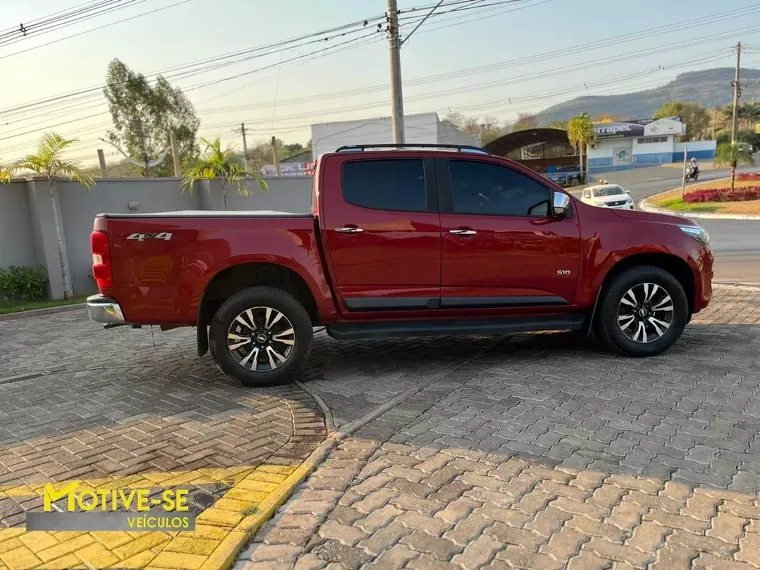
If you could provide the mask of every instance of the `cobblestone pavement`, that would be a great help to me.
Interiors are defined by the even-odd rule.
[[[286,568],[335,570],[360,567],[430,569],[465,568],[677,569],[681,568],[760,569],[760,290],[718,287],[712,306],[695,318],[680,341],[668,354],[648,359],[628,359],[599,351],[594,342],[563,334],[507,337],[458,369],[440,370],[434,381],[343,441],[258,534],[239,560],[236,568],[277,570]],[[328,396],[344,393],[342,379],[315,379],[308,383],[310,390]],[[473,350],[486,348],[474,340]]]
[[[154,348],[150,330],[103,330],[79,311],[0,323],[0,563],[0,569],[137,567],[198,568],[205,564],[213,568],[232,544],[239,545],[254,521],[249,517],[326,437],[325,421],[314,400],[294,385],[262,390],[249,390],[222,376],[210,360],[193,358],[194,334],[188,330],[156,335]],[[190,509],[197,514],[196,532],[104,532],[24,532],[26,512],[43,510],[42,488],[46,482],[69,483],[77,481],[85,489],[149,488],[155,497],[165,489],[188,488]]]
[[[79,310],[0,323],[0,569],[89,566],[195,568],[214,562],[214,553],[230,549],[231,536],[242,542],[253,523],[246,514],[269,496],[326,436],[325,420],[312,398],[295,385],[259,390],[244,388],[219,373],[209,357],[196,358],[194,330],[157,331],[120,328],[105,331]],[[312,360],[301,379],[326,386],[322,393],[336,412],[338,425],[356,418],[409,387],[442,374],[482,350],[491,339],[431,339],[400,343],[339,343],[319,334]],[[199,531],[177,537],[176,533],[132,533],[24,533],[26,512],[42,510],[41,490],[45,483],[80,481],[86,488],[148,487],[157,493],[166,488],[190,488],[190,506],[198,513]]]

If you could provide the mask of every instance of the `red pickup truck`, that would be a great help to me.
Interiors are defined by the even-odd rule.
[[[312,348],[313,326],[325,326],[328,334],[337,339],[466,334],[490,334],[552,330],[592,331],[609,346],[629,356],[653,356],[672,346],[693,314],[705,308],[710,300],[713,258],[705,230],[686,218],[589,206],[524,166],[473,147],[371,145],[339,149],[320,158],[315,171],[311,214],[188,211],[153,214],[101,214],[96,218],[92,235],[93,273],[101,293],[87,299],[90,318],[106,325],[161,325],[163,329],[197,326],[198,352],[202,356],[208,348],[221,370],[248,385],[264,385],[286,380],[304,364]]]

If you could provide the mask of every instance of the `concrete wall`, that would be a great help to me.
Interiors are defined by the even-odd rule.
[[[146,213],[187,210],[225,210],[221,183],[204,181],[197,185],[192,193],[181,192],[180,179],[174,178],[150,179],[99,179],[89,193],[76,182],[60,180],[55,183],[54,192],[61,222],[64,253],[75,294],[88,294],[95,291],[95,284],[91,276],[90,236],[95,216],[100,213]],[[0,185],[0,268],[15,265],[33,266],[42,265],[47,269],[51,298],[61,298],[63,289],[52,204],[46,180],[39,179],[35,181],[15,181],[9,185]],[[237,211],[275,210],[296,213],[307,213],[311,211],[312,177],[281,177],[266,179],[270,189],[262,193],[254,179],[249,181],[250,198],[239,197],[236,187],[228,190],[228,210]],[[135,203],[136,209],[130,209],[130,203]]]
[[[227,188],[227,205],[229,211],[272,210],[301,214],[311,212],[312,177],[281,177],[277,178],[265,178],[269,188],[263,192],[256,181],[252,179],[248,181],[249,197],[240,196],[236,187]],[[211,207],[215,210],[224,210],[224,190],[220,181],[212,181],[211,186]]]
[[[715,156],[717,145],[717,141],[713,140],[709,140],[707,141],[694,141],[682,143],[676,143],[675,150],[673,157],[673,162],[679,162],[684,160],[684,148],[687,148],[687,158],[708,159],[713,159]]]
[[[22,266],[35,266],[39,264],[31,222],[28,192],[26,182],[19,182],[10,184],[0,184],[0,268],[6,268],[11,265]]]
[[[94,218],[101,213],[148,213],[165,211],[192,210],[200,209],[200,200],[197,192],[190,194],[181,192],[180,178],[158,178],[156,179],[102,179],[88,192],[77,182],[58,180],[57,185],[61,208],[61,214],[68,252],[69,268],[74,294],[90,294],[96,290],[95,284],[91,277],[91,268],[90,235],[92,231]],[[138,209],[132,211],[129,207],[130,201],[139,203]]]

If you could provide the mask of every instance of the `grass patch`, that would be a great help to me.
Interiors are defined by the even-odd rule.
[[[7,314],[40,309],[63,306],[85,302],[87,296],[77,296],[69,300],[57,300],[30,302],[16,301],[0,300],[0,314]]]
[[[747,215],[760,215],[760,200],[756,200],[740,202],[718,202],[696,203],[685,203],[681,198],[681,189],[677,188],[659,195],[648,200],[649,204],[655,207],[681,212],[709,213]],[[730,186],[730,179],[723,179],[689,186],[685,190],[686,194],[694,191],[726,188]],[[757,186],[757,180],[740,181],[736,180],[736,188]]]
[[[669,199],[662,202],[657,206],[676,211],[687,211],[710,212],[716,212],[720,206],[716,203],[698,203],[692,204],[686,203],[679,197],[677,198]]]

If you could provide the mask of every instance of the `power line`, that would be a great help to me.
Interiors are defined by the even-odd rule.
[[[0,60],[18,55],[70,39],[107,28],[125,22],[129,21],[149,15],[190,2],[192,0],[182,0],[172,4],[155,9],[139,14],[87,30],[48,42],[21,50],[8,54],[0,56]]]
[[[0,47],[26,40],[30,37],[35,37],[69,27],[73,25],[145,2],[147,0],[102,0],[59,16],[26,25],[22,24],[16,29],[0,34]]]
[[[461,77],[475,73],[483,73],[498,68],[509,67],[526,63],[540,61],[570,52],[573,48],[562,50],[562,54],[557,54],[557,52],[545,52],[545,53],[509,61],[471,69],[458,72],[452,72],[448,74],[441,74],[427,78],[423,78],[420,80],[409,82],[406,84],[413,84],[416,82],[423,83],[429,81],[437,81]],[[614,45],[614,43],[622,43],[625,41],[629,41],[656,34],[652,33],[660,29],[659,33],[669,33],[673,31],[674,26],[661,26],[661,27],[625,35],[589,43],[590,44],[582,44],[576,47],[585,50],[598,48],[604,42],[608,45]],[[760,7],[749,7],[725,13],[717,14],[711,17],[717,21],[729,17],[736,17],[737,15],[743,15],[757,11]],[[223,78],[219,80],[195,86],[190,89],[198,89],[219,83],[224,81],[228,81],[247,74],[254,73],[269,68],[278,66],[274,65],[257,69],[230,77]],[[73,93],[80,98],[85,98],[86,94],[83,95],[81,91]],[[387,88],[387,86],[378,86],[373,88],[362,88],[366,93],[368,89]],[[697,24],[687,25],[681,24],[682,29],[687,29]],[[306,55],[305,57],[312,56],[324,50],[319,50]],[[700,43],[706,43],[705,40],[700,39],[698,40],[688,40],[692,43],[696,41]],[[366,34],[368,35],[357,39],[363,41],[373,34]],[[700,25],[706,22],[704,17],[696,23]],[[84,101],[80,104],[85,105],[91,108],[89,101]],[[205,60],[200,64],[218,60],[218,57],[211,60]],[[298,60],[300,58],[293,58],[282,63],[286,63]],[[676,44],[676,48],[684,47],[684,41],[680,44]],[[188,64],[175,69],[187,68],[193,64]],[[59,104],[58,101],[53,101],[48,104]],[[348,92],[342,95],[357,94]],[[23,133],[15,136],[22,136],[29,133]],[[235,54],[229,54],[231,55],[219,57],[230,57]],[[72,121],[67,121],[67,123],[78,121],[76,120]],[[284,101],[280,101],[279,104],[284,104]],[[343,26],[344,29],[351,24]],[[203,72],[197,70],[196,74]],[[666,27],[666,31],[661,31]],[[84,120],[87,118],[81,118],[80,120]],[[714,38],[718,40],[723,38]],[[613,43],[612,40],[618,40]],[[280,42],[281,45],[286,42]],[[100,88],[94,88],[96,91]],[[63,97],[68,97],[71,95],[67,95]],[[343,42],[347,44],[351,42]],[[256,49],[263,49],[261,48],[253,48]],[[468,2],[470,5],[472,2]]]
[[[676,30],[683,30],[724,20],[730,18],[749,15],[760,11],[760,6],[751,6],[727,12],[723,12],[695,20],[657,27],[650,29],[586,43],[559,50],[555,50],[497,63],[467,69],[465,74],[462,70],[445,74],[440,74],[417,80],[407,81],[405,85],[412,85],[433,80],[442,80],[449,77],[456,78],[512,67],[529,63],[534,63],[603,47],[608,47],[626,42],[662,34],[669,34]],[[352,94],[364,93],[387,89],[387,84],[351,91]],[[245,75],[244,73],[223,79],[227,81]],[[188,64],[171,70],[186,68],[194,64]],[[99,91],[99,86],[86,91]],[[313,35],[296,38],[296,41]],[[6,116],[11,109],[1,113]],[[72,95],[78,95],[84,91],[79,91]],[[257,69],[248,73],[252,73],[262,70]],[[235,54],[219,57],[231,57]],[[356,21],[353,25],[360,23]]]

